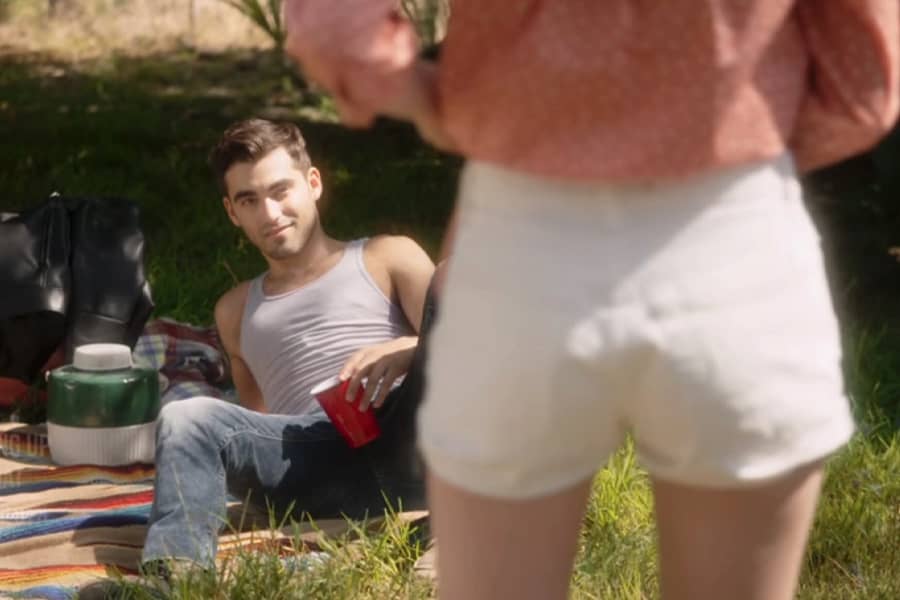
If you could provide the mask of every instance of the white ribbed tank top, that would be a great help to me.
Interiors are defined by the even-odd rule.
[[[352,354],[361,348],[414,333],[401,308],[388,299],[374,281],[364,266],[363,249],[366,239],[348,242],[342,257],[335,266],[315,280],[295,290],[274,296],[265,296],[262,285],[266,272],[251,281],[242,319],[240,347],[242,355],[260,388],[268,411],[275,414],[304,414],[320,408],[309,392],[316,384],[337,374]]]

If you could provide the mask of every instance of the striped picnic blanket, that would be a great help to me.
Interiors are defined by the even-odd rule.
[[[125,575],[136,574],[153,496],[152,486],[154,470],[152,465],[138,464],[120,467],[76,466],[55,466],[50,460],[45,427],[3,422],[0,426],[0,598],[36,598],[55,599],[74,598],[82,585],[111,574],[113,569]],[[244,531],[221,534],[219,541],[218,559],[220,563],[238,551],[276,547],[285,554],[295,552],[296,531],[291,525],[280,531],[252,530],[257,525],[265,525],[265,519],[245,511],[239,503],[233,502],[229,506],[230,522],[244,522]],[[342,535],[347,529],[347,522],[340,520],[325,520],[299,526],[302,545],[315,548],[321,535]],[[402,518],[417,521],[425,517],[427,512],[403,513]]]
[[[44,428],[4,422],[0,427],[0,570],[0,593],[8,597],[73,598],[79,585],[106,575],[108,566],[118,567],[123,573],[133,573],[138,563],[152,496],[153,466],[136,464],[124,467],[54,466],[51,462]]]

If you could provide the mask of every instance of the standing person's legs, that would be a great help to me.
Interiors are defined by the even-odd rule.
[[[783,478],[748,489],[718,490],[687,486],[655,479],[653,483],[659,538],[662,594],[666,600],[786,600],[793,598],[809,530],[811,526],[822,481],[822,467],[819,463],[800,469]]]
[[[804,468],[780,480],[748,490],[712,490],[653,480],[659,536],[662,593],[665,600],[779,600],[792,598],[822,479],[821,465]],[[440,537],[441,598],[447,599],[512,597],[522,599],[564,598],[567,594],[583,507],[590,488],[589,481],[547,497],[526,501],[505,501],[474,495],[430,475],[429,486],[434,526]]]
[[[439,543],[438,568],[440,575],[440,598],[447,600],[470,600],[508,598],[523,600],[546,600],[566,597],[585,505],[591,480],[586,480],[569,489],[532,500],[500,500],[471,493],[444,481],[432,474],[428,477],[429,501],[432,512],[432,524]]]

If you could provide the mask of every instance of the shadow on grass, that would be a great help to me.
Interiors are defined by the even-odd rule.
[[[899,129],[876,152],[861,156],[805,178],[807,200],[822,235],[838,309],[844,319],[868,324],[881,328],[886,327],[900,333],[900,259],[891,248],[900,247],[900,171],[900,148],[896,148],[900,135]]]
[[[66,195],[103,195],[128,197],[140,203],[148,246],[148,269],[159,314],[201,323],[210,323],[213,301],[237,280],[253,276],[265,265],[224,216],[218,192],[206,165],[207,152],[223,129],[232,121],[254,115],[294,120],[302,127],[315,163],[323,170],[326,192],[321,208],[326,229],[340,239],[386,232],[412,235],[434,254],[452,205],[459,162],[423,146],[410,126],[382,121],[369,131],[350,131],[335,124],[326,99],[307,90],[278,57],[264,51],[237,51],[211,55],[180,51],[144,57],[111,56],[105,60],[80,64],[61,63],[48,56],[16,54],[0,46],[0,177],[0,210],[20,209],[39,202],[54,190]]]

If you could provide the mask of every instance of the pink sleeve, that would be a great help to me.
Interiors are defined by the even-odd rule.
[[[385,96],[392,94],[400,84],[401,77],[417,61],[418,43],[413,26],[400,15],[397,0],[286,0],[284,9],[287,31],[286,49],[288,54],[301,63],[306,75],[330,91],[375,112]]]
[[[891,127],[897,117],[900,86],[900,13],[897,0],[801,0],[797,7],[799,21],[811,62],[809,92],[801,109],[790,145],[800,168],[806,170],[830,164],[872,147]]]

